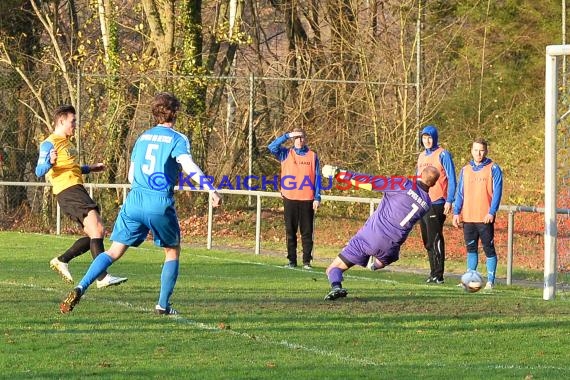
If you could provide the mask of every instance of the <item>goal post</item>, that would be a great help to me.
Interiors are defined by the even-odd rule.
[[[544,279],[543,300],[554,300],[556,289],[557,263],[557,209],[556,205],[557,199],[557,128],[559,121],[557,116],[558,102],[558,63],[561,58],[570,54],[570,45],[548,45],[546,49],[545,82],[545,169],[545,195],[544,216],[545,220],[544,237]]]

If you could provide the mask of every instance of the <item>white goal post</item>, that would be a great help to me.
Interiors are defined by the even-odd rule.
[[[555,298],[557,269],[557,209],[556,205],[557,199],[557,128],[559,121],[557,114],[558,91],[557,78],[558,63],[561,58],[570,54],[570,45],[548,45],[546,49],[545,83],[545,197],[544,214],[545,218],[544,239],[544,279],[543,300],[551,300]]]

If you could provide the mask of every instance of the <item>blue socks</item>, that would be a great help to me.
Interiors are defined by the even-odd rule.
[[[105,252],[103,252],[96,257],[91,264],[88,269],[86,273],[80,282],[78,286],[82,289],[83,294],[87,289],[101,274],[107,270],[107,269],[113,262],[112,258]]]
[[[172,294],[177,280],[179,267],[179,260],[172,260],[164,262],[162,271],[161,276],[161,286],[158,304],[161,308],[166,309],[169,305],[169,299]]]
[[[164,263],[161,276],[161,288],[158,302],[159,306],[165,309],[169,306],[169,300],[175,286],[177,280],[179,267],[179,260],[171,260]],[[79,282],[78,287],[82,289],[83,294],[91,284],[96,280],[99,275],[107,270],[107,269],[113,262],[112,258],[105,252],[103,252],[96,257],[91,264],[82,280]]]
[[[495,280],[496,271],[498,260],[496,255],[492,257],[487,257],[486,260],[487,278],[490,283],[494,284]],[[467,270],[476,270],[478,263],[478,256],[477,252],[467,252]]]
[[[495,257],[487,257],[486,265],[487,271],[487,279],[490,283],[494,284],[497,265],[497,256],[493,256]]]
[[[475,271],[477,269],[478,261],[478,253],[476,252],[468,252],[467,255],[467,269]]]

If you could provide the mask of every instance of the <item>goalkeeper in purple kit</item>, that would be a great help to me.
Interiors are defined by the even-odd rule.
[[[428,191],[430,187],[434,186],[439,177],[439,172],[434,166],[428,166],[423,169],[416,181],[399,177],[388,178],[363,174],[341,170],[333,166],[325,165],[322,170],[323,176],[328,177],[336,176],[337,180],[371,190],[383,192],[384,196],[377,209],[341,252],[325,270],[331,285],[331,291],[325,296],[325,300],[334,300],[347,296],[348,291],[342,287],[343,272],[355,265],[359,265],[374,270],[380,269],[398,260],[400,248],[407,238],[413,227],[429,210],[431,203]]]

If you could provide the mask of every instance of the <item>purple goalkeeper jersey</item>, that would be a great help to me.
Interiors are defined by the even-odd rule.
[[[366,266],[369,256],[375,256],[380,261],[387,265],[398,260],[401,245],[405,242],[414,225],[426,214],[430,207],[431,203],[428,192],[421,188],[418,182],[402,177],[375,177],[347,171],[343,179],[358,178],[358,182],[372,183],[372,190],[383,192],[384,196],[377,209],[368,219],[364,225],[349,242],[342,252],[343,257],[354,264]]]

